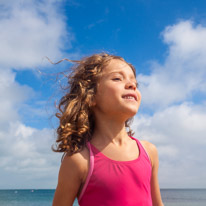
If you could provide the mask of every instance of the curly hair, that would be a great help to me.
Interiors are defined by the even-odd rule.
[[[59,125],[57,131],[56,148],[52,147],[52,150],[56,152],[63,152],[71,155],[82,150],[84,147],[87,141],[91,140],[94,129],[95,123],[94,119],[94,115],[92,111],[92,105],[93,99],[97,91],[97,84],[98,80],[101,76],[102,71],[105,66],[113,59],[118,59],[125,62],[130,66],[134,73],[136,78],[136,72],[134,66],[126,62],[122,57],[108,54],[106,53],[100,53],[84,58],[79,61],[75,61],[67,59],[64,59],[59,62],[64,60],[76,63],[72,68],[72,71],[67,78],[68,78],[68,85],[66,89],[66,94],[61,98],[59,102],[58,107],[59,112],[56,113],[56,116],[59,120]],[[128,135],[132,136],[134,134],[131,129],[130,125],[132,117],[125,122],[125,127],[129,128]]]

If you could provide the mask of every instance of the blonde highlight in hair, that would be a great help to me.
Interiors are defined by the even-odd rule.
[[[56,116],[59,120],[59,125],[57,131],[56,148],[52,147],[53,151],[58,152],[64,152],[71,155],[82,150],[85,145],[87,141],[91,140],[95,125],[94,116],[92,111],[93,99],[97,91],[97,82],[101,77],[102,69],[108,64],[110,60],[114,59],[118,59],[123,61],[127,63],[131,68],[136,76],[135,68],[121,57],[104,53],[100,53],[84,58],[79,61],[75,61],[67,59],[64,59],[56,63],[58,63],[64,60],[76,63],[72,68],[72,71],[68,77],[68,87],[64,89],[68,90],[64,96],[60,99],[58,107],[59,112],[56,113]],[[131,119],[130,119],[125,122],[125,126],[129,128],[128,135],[132,136],[133,135],[132,131],[129,126]]]

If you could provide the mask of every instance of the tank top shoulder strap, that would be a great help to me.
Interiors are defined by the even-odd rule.
[[[84,185],[78,199],[80,201],[86,189],[92,174],[94,166],[94,156],[93,151],[92,151],[90,142],[87,142],[87,147],[89,150],[90,155],[89,162],[89,169],[87,177]]]
[[[151,159],[148,153],[142,144],[139,140],[135,138],[130,136],[130,137],[136,141],[141,151],[142,150],[144,152],[150,163],[151,165]]]

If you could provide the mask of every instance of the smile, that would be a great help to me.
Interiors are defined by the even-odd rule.
[[[133,100],[137,101],[137,96],[134,94],[126,94],[128,95],[123,95],[123,97],[121,98]]]

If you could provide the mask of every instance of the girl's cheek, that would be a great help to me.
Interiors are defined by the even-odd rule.
[[[137,90],[138,100],[141,101],[141,94],[139,90]]]

